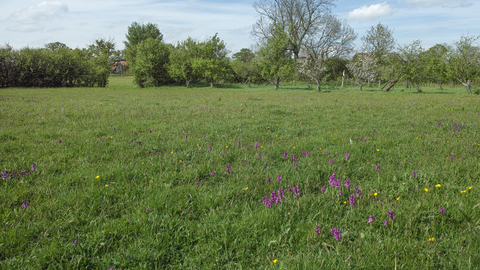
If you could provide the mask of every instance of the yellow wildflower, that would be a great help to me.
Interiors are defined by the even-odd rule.
[[[277,263],[279,261],[276,259],[272,261],[274,262],[272,263]]]
[[[424,192],[428,192],[428,189],[427,188],[423,189],[426,191]]]
[[[95,178],[97,179],[101,176],[96,176]]]
[[[433,237],[429,238],[430,243],[431,242],[434,242],[435,241],[434,237]]]

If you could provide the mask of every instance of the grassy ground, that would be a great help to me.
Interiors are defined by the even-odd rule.
[[[319,93],[299,84],[283,84],[277,92],[270,86],[226,85],[212,89],[208,87],[168,87],[140,89],[133,86],[131,77],[114,77],[107,88],[45,89],[0,89],[0,170],[4,172],[1,191],[0,269],[351,269],[478,269],[480,262],[479,156],[480,152],[480,96],[466,94],[464,87],[424,88],[422,93],[410,92],[399,86],[388,94],[366,86],[361,93],[355,88],[339,89],[329,85]],[[285,196],[272,202],[272,191],[281,196],[282,188]],[[335,239],[331,228],[340,229],[341,238]],[[334,172],[341,188],[335,186]]]

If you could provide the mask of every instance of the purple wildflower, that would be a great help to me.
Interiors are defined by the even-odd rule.
[[[338,179],[337,180],[336,175],[334,172],[329,178],[329,183],[330,183],[332,187],[339,188],[340,188],[340,183]]]
[[[361,194],[361,189],[359,187],[355,187],[356,195],[357,198],[360,198]]]
[[[22,206],[25,210],[28,206],[29,202],[28,201],[24,201],[22,204]]]
[[[332,165],[336,162],[333,160],[329,160],[328,164],[329,162],[329,165]]]
[[[305,157],[306,155],[306,153],[304,152],[302,152],[302,157]]]
[[[60,138],[59,143],[62,143],[62,140]]]
[[[223,155],[225,155],[225,153],[223,149],[221,153]]]
[[[270,182],[272,181],[270,177],[267,177],[267,181]]]
[[[348,191],[351,185],[350,181],[351,180],[347,179],[345,185],[347,188]]]
[[[346,159],[348,160],[350,157],[348,151],[346,151],[345,154]]]
[[[438,126],[443,126],[443,123],[442,122],[438,122]],[[448,119],[447,120],[448,122]]]
[[[185,134],[184,139],[187,140],[188,136],[186,135]]]
[[[260,153],[257,154],[258,158],[262,158],[262,154]]]
[[[279,183],[281,183],[281,179],[282,180],[280,175],[278,174],[277,173],[277,178]]]
[[[72,248],[73,246],[74,248],[77,243],[78,239],[75,239],[72,244]]]
[[[335,227],[331,229],[331,234],[333,234],[335,238],[336,242],[337,241],[342,238],[340,229],[337,227]]]
[[[260,149],[258,142],[255,142],[254,146],[256,149]]]
[[[298,169],[298,166],[296,161],[294,161],[295,170],[296,169]]]
[[[376,132],[376,129],[374,129],[373,132]]]
[[[310,153],[307,149],[306,153],[309,157],[310,155]]]
[[[273,190],[270,196],[272,202],[276,202],[277,200],[275,191]]]
[[[214,176],[215,175],[215,171],[211,171],[213,172],[209,175]]]
[[[417,173],[414,171],[412,171],[412,176],[413,178],[417,177]]]
[[[296,160],[296,155],[294,153],[292,156],[293,161],[294,160]]]
[[[288,157],[288,153],[286,152],[284,152],[284,158],[287,159]]]
[[[250,150],[248,145],[247,147],[246,145],[246,149],[247,151]]]
[[[3,181],[4,180],[8,177],[6,176],[8,176],[6,171],[1,171]]]
[[[267,163],[265,163],[264,167],[268,167],[270,165]]]
[[[454,159],[453,155],[450,156],[450,157],[450,158],[453,163]]]
[[[147,131],[148,133],[152,133],[152,132],[149,128]]]
[[[395,211],[394,213],[391,209],[387,214],[387,216],[391,218],[393,221],[395,219],[395,215],[394,217]]]
[[[229,162],[227,165],[226,173],[231,173],[231,166]]]
[[[315,230],[315,234],[321,234],[320,227],[321,226],[317,226]]]
[[[354,194],[351,194],[349,201],[349,204],[353,206],[356,206],[355,202],[355,198]]]
[[[294,193],[294,198],[300,197],[299,196],[299,189],[297,184],[296,186],[294,186],[292,190]]]
[[[339,190],[339,194],[338,192],[337,197],[340,197],[342,194],[341,190]]]
[[[278,197],[282,198],[286,197],[284,196],[284,192],[283,188],[280,187],[278,191],[277,190]]]
[[[439,211],[443,213],[444,214],[445,214],[445,210],[446,210],[441,204],[440,206]]]
[[[328,156],[328,152],[326,151],[325,150],[325,155]]]
[[[239,146],[241,146],[241,141],[239,140],[237,144]]]
[[[263,199],[263,204],[270,208],[272,207],[272,202],[273,201],[269,200],[267,196],[264,196]]]
[[[376,168],[377,169],[375,170],[380,171],[380,167],[377,163]]]
[[[373,215],[370,215],[369,220],[368,218],[368,223],[371,223],[375,221],[375,219]]]
[[[301,120],[300,125],[303,125],[303,122]]]
[[[212,149],[211,145],[210,147],[209,145],[208,150],[211,151]]]
[[[31,170],[34,171],[36,170],[36,165],[33,164],[31,167]]]
[[[201,185],[201,181],[198,181],[197,184],[197,186],[200,186]]]
[[[388,218],[386,218],[386,220],[382,223],[386,226],[384,227],[388,227]]]
[[[326,190],[324,186],[323,187],[322,185],[321,191],[323,194]]]
[[[148,213],[150,211],[150,207],[147,207],[146,209],[146,213]]]
[[[247,163],[247,161],[245,160],[243,160],[243,164],[246,165]]]

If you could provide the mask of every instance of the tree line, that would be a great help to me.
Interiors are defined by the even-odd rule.
[[[125,59],[138,87],[148,87],[175,84],[184,84],[188,87],[192,82],[205,81],[213,87],[215,83],[263,83],[270,83],[277,89],[282,81],[304,81],[310,89],[313,84],[319,92],[326,81],[335,81],[342,87],[346,81],[358,85],[361,91],[364,84],[378,83],[385,93],[401,82],[420,91],[420,83],[437,83],[441,88],[444,83],[463,84],[471,94],[471,85],[478,81],[480,76],[480,50],[476,43],[480,36],[465,35],[451,45],[439,44],[425,50],[419,40],[403,46],[396,45],[392,30],[380,23],[371,27],[361,39],[362,47],[357,51],[354,45],[357,35],[347,22],[339,19],[331,10],[337,0],[256,0],[253,6],[260,16],[253,26],[252,34],[259,42],[249,48],[244,48],[230,57],[225,42],[215,35],[204,41],[189,38],[176,44],[167,44],[157,25],[151,23],[141,24],[134,22],[127,29],[125,48],[122,52],[116,50],[113,40],[97,40],[86,48],[73,50],[58,42],[48,44],[43,48],[14,50],[8,45],[0,48],[0,87],[18,86],[31,87],[105,86],[108,82],[108,72],[114,60]]]

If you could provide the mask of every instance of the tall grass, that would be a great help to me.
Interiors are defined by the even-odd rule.
[[[268,86],[225,85],[221,87],[166,87],[142,89],[133,87],[130,76],[111,78],[108,88],[42,89],[3,89],[0,93],[0,170],[5,172],[1,193],[0,269],[320,269],[362,268],[367,269],[477,269],[480,264],[479,158],[480,150],[480,97],[467,94],[464,88],[424,88],[422,93],[404,92],[399,88],[389,93],[381,93],[378,88],[365,88],[361,93],[355,88],[341,89],[330,86],[318,93],[299,84],[285,84],[277,91]],[[274,190],[277,197],[280,188],[285,192],[280,202],[271,201],[271,208],[262,203]],[[341,187],[334,188],[328,180],[335,173]],[[337,241],[331,231],[335,227],[340,229],[341,237]],[[298,185],[299,194],[289,190]],[[349,189],[345,186],[347,178],[351,184]],[[349,204],[353,194],[355,206]],[[354,188],[361,189],[360,198]],[[376,220],[368,223],[370,215]]]

